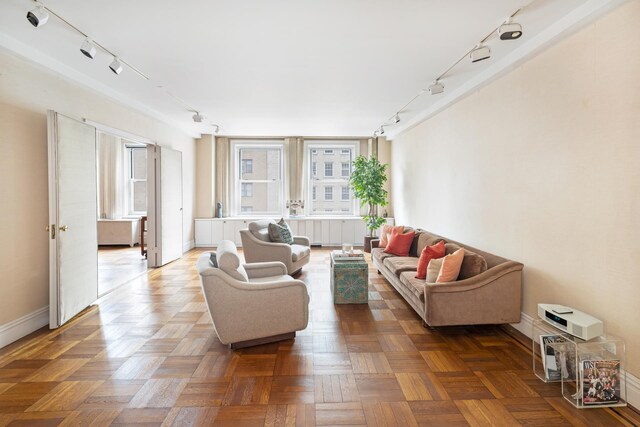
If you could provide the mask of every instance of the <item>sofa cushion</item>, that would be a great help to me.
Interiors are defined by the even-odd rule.
[[[426,283],[436,283],[439,274],[441,269],[444,258],[432,259],[429,263],[427,268],[426,277]]]
[[[371,255],[373,260],[377,262],[378,264],[382,264],[385,258],[393,257],[393,255],[384,252],[382,248],[372,248],[371,251]]]
[[[417,268],[418,258],[414,257],[404,257],[392,256],[387,258],[383,260],[383,265],[389,269],[395,276],[399,276],[403,272],[407,271],[411,271],[414,275]]]
[[[272,242],[278,243],[282,243],[293,244],[293,238],[291,230],[288,224],[282,219],[277,223],[272,222],[268,226],[268,230],[269,236]]]
[[[415,235],[413,231],[406,233],[400,233],[394,229],[389,240],[388,244],[384,250],[384,252],[403,257],[409,256],[409,251]]]
[[[417,236],[416,253],[418,257],[422,253],[423,249],[428,246],[432,246],[436,244],[441,241],[445,240],[426,231],[421,230]]]
[[[412,271],[406,271],[401,273],[399,277],[401,282],[405,287],[409,291],[418,297],[423,302],[425,298],[424,293],[425,282],[424,280],[416,279]]]
[[[293,244],[291,245],[292,257],[292,262],[296,262],[310,255],[310,247],[302,245],[297,244]]]
[[[457,281],[458,280],[463,280],[477,275],[487,270],[487,263],[484,257],[480,255],[470,251],[465,248],[465,254]],[[460,248],[459,244],[447,243],[445,246],[445,252],[449,254],[454,252]]]
[[[271,220],[260,220],[249,223],[248,228],[252,235],[258,239],[265,242],[271,242],[269,235],[268,225],[274,221]]]
[[[383,224],[381,228],[380,239],[378,246],[380,248],[385,248],[389,242],[389,238],[391,234],[394,229],[401,233],[404,231],[404,226],[400,225],[396,226],[392,226],[388,224]]]
[[[216,256],[218,263],[220,269],[233,278],[239,281],[248,282],[248,276],[244,267],[240,262],[237,252],[235,244],[228,240],[222,240],[218,246],[216,252]]]
[[[442,240],[436,244],[432,246],[428,246],[423,249],[421,255],[420,255],[416,273],[415,278],[424,280],[426,277],[427,268],[431,260],[441,258],[445,256],[445,244]]]
[[[464,257],[465,252],[464,248],[460,248],[451,254],[445,256],[442,260],[442,265],[435,283],[443,283],[456,281],[460,272],[461,267]]]

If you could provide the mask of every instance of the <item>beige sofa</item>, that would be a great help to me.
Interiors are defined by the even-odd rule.
[[[418,228],[408,257],[400,257],[384,253],[382,249],[376,247],[378,242],[373,240],[372,260],[375,267],[404,298],[429,326],[519,323],[521,314],[522,274],[523,264],[506,259],[433,234]],[[465,250],[465,258],[457,281],[448,283],[428,283],[424,280],[415,278],[419,256],[425,246],[435,244],[441,240],[445,241],[447,255],[462,246]],[[405,232],[411,230],[405,227]]]
[[[301,236],[293,236],[294,243],[290,245],[285,243],[277,243],[271,242],[268,232],[268,226],[273,220],[260,220],[249,223],[248,229],[240,230],[241,239],[243,247],[243,253],[247,263],[279,261],[285,264],[288,274],[295,274],[301,270],[310,260],[310,241],[307,237]]]
[[[216,250],[217,268],[211,264],[211,252],[205,252],[198,257],[197,266],[205,299],[218,337],[223,344],[229,344],[233,349],[293,338],[296,332],[307,327],[309,297],[305,283],[289,276],[283,262],[270,262],[241,265],[234,242],[222,241]]]

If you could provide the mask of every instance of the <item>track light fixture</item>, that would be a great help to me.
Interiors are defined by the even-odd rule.
[[[218,134],[220,127],[220,126],[216,124],[212,124],[213,129],[214,128],[213,132],[214,134]]]
[[[91,59],[94,59],[97,50],[93,42],[88,38],[83,41],[83,42],[80,48],[81,53],[85,55],[87,57]]]
[[[205,116],[196,111],[192,118],[195,123],[202,123],[206,118]]]
[[[514,40],[520,38],[522,35],[522,28],[520,24],[511,22],[511,17],[500,26],[498,30],[499,38],[502,40]]]
[[[395,124],[399,123],[401,119],[400,118],[399,113],[396,113],[396,114],[394,118],[394,122]]]
[[[123,68],[122,64],[118,58],[114,56],[113,60],[109,66],[110,69],[117,75],[118,75],[122,72]]]
[[[46,24],[49,18],[49,14],[42,4],[36,1],[36,8],[28,12],[26,16],[29,22],[35,27],[40,27]]]
[[[437,80],[431,85],[430,85],[428,89],[430,94],[433,95],[443,93],[444,89],[444,85],[438,80]]]
[[[470,58],[472,63],[478,62],[484,60],[489,59],[491,55],[489,47],[484,45],[480,42],[470,53]]]
[[[384,127],[385,126],[380,126],[379,134],[382,135],[384,135],[385,134]]]

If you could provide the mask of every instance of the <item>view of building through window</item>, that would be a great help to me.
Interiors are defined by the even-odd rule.
[[[310,165],[310,186],[311,200],[308,204],[308,213],[312,215],[353,215],[355,211],[355,204],[349,182],[352,169],[352,163],[355,158],[355,145],[350,145],[346,148],[340,146],[319,144],[312,144],[307,151]]]
[[[266,146],[240,146],[236,147],[237,158],[239,162],[238,179],[240,194],[238,210],[242,214],[250,213],[269,214],[282,214],[284,203],[282,195],[282,148],[274,146],[264,147]]]

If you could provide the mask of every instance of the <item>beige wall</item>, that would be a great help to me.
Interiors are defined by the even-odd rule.
[[[194,139],[162,123],[41,68],[0,50],[0,183],[0,235],[2,239],[0,252],[0,326],[48,305],[48,237],[44,229],[48,221],[47,180],[47,140],[46,109],[52,109],[73,117],[82,117],[149,138],[163,145],[182,151],[184,182],[184,239],[186,245],[193,240],[193,217],[195,206],[195,143]]]
[[[526,62],[512,72],[396,138],[392,143],[394,211],[398,222],[421,227],[474,246],[524,263],[524,311],[535,318],[537,303],[546,302],[570,305],[601,318],[607,330],[626,339],[628,369],[640,377],[640,54],[640,2],[629,2]]]

